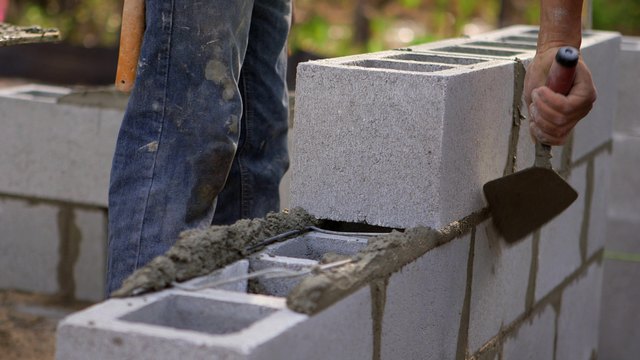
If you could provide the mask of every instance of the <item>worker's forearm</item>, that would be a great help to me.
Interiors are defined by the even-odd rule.
[[[541,8],[540,31],[538,39],[538,52],[542,52],[550,48],[569,45],[580,49],[581,39],[581,30],[582,0],[541,0]]]

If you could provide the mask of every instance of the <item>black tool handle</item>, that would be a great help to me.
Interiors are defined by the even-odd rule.
[[[575,78],[576,67],[579,59],[579,50],[573,47],[568,46],[560,48],[556,54],[555,59],[550,69],[545,85],[555,92],[565,95],[569,93],[573,85]],[[550,160],[551,158],[551,146],[549,145],[536,142],[536,156],[535,165],[539,167],[551,168]]]

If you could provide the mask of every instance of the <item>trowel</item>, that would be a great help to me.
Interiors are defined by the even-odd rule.
[[[535,161],[532,167],[486,183],[483,188],[492,216],[494,224],[507,242],[511,243],[519,240],[540,227],[558,215],[571,205],[577,198],[578,194],[558,173],[553,170],[550,162],[551,156],[551,146],[536,142],[535,149]],[[558,50],[548,76],[546,86],[556,92],[564,95],[568,94],[573,84],[576,66],[579,58],[579,51],[572,47],[563,47]]]

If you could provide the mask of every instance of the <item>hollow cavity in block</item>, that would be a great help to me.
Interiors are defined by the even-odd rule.
[[[445,66],[434,64],[418,63],[402,61],[391,61],[367,59],[368,60],[360,60],[352,62],[343,63],[342,65],[378,69],[396,70],[414,72],[433,72],[451,69],[451,66]]]
[[[537,36],[507,36],[499,39],[500,41],[511,42],[519,42],[532,43],[537,44]]]
[[[278,244],[267,249],[266,253],[270,255],[294,258],[299,258],[319,261],[326,253],[332,253],[349,256],[354,255],[368,244],[366,238],[316,233],[309,233],[309,234]]]
[[[456,57],[452,57],[435,55],[415,52],[410,53],[388,56],[387,59],[391,59],[422,62],[441,64],[462,65],[471,65],[487,61],[488,60]]]
[[[521,54],[522,52],[503,50],[489,49],[477,48],[462,46],[452,46],[446,47],[433,49],[433,51],[439,51],[444,52],[465,54],[480,55],[490,56],[505,57],[512,57],[516,55]]]
[[[172,295],[143,307],[120,318],[120,320],[136,323],[141,323],[218,335],[238,332],[248,327],[252,324],[274,313],[277,309],[256,305],[218,301],[197,297],[178,295]]]
[[[268,269],[279,268],[287,271],[296,272],[309,270],[328,254],[343,256],[353,256],[367,245],[367,239],[363,237],[355,237],[313,232],[304,236],[298,237],[276,245],[269,248],[261,254],[250,259],[250,272],[264,271]],[[259,277],[251,281],[250,291],[260,294],[281,297],[287,296],[290,292],[307,274],[299,276],[285,277]],[[334,260],[326,260],[330,262]]]
[[[535,50],[537,46],[533,44],[525,44],[509,42],[502,42],[480,41],[476,41],[467,44],[467,45],[487,47],[503,48],[516,49],[531,50]]]

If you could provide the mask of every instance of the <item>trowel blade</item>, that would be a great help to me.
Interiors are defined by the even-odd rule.
[[[486,183],[483,188],[495,225],[507,242],[514,242],[534,231],[561,213],[577,199],[578,194],[572,187],[553,170],[539,167],[532,167]]]

